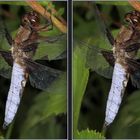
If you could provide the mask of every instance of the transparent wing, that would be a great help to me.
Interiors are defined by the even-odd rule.
[[[42,65],[31,60],[27,59],[25,59],[25,61],[27,65],[27,70],[29,73],[29,79],[32,86],[42,90],[44,90],[50,86],[63,72],[49,67]]]
[[[13,42],[12,37],[9,32],[8,30],[4,19],[3,16],[0,15],[0,38],[1,46],[3,41],[5,45],[5,41],[8,42],[7,46],[8,44],[10,48],[10,45],[12,45],[12,40]],[[5,39],[6,39],[7,40],[5,40]]]
[[[11,55],[11,52],[7,51],[4,51],[0,50],[0,57],[1,55],[0,60],[0,75],[6,78],[10,79],[11,75],[11,70],[12,70],[11,66],[13,65],[13,59]]]
[[[140,88],[140,71],[138,71],[136,72],[130,76],[131,80],[132,83],[134,87]]]
[[[52,60],[65,59],[66,57],[66,45],[67,47],[66,42],[67,42],[66,40],[66,36],[67,38],[66,34],[58,34],[60,35],[50,36],[51,37],[47,36],[46,37],[44,36],[38,36],[38,39],[34,40],[35,39],[31,40],[27,40],[22,43],[23,46],[20,49],[25,52],[27,53],[33,51],[37,50],[36,51],[34,58],[36,59],[45,60]]]
[[[134,87],[140,88],[140,60],[138,59],[136,60],[127,58],[126,60],[128,65],[128,70],[131,75],[130,74],[131,81]]]
[[[0,14],[0,49],[3,49],[1,50],[0,51],[0,75],[6,78],[10,79],[11,77],[11,73],[12,69],[11,67],[13,64],[13,59],[11,55],[11,52],[9,51],[5,51],[3,50],[7,50],[9,49],[11,44],[12,44],[12,38],[6,27],[6,25],[3,17]]]
[[[86,62],[87,67],[88,67],[93,71],[94,71],[103,76],[110,79],[111,77],[112,79],[113,68],[115,61],[112,51],[108,51],[104,49],[102,49],[98,47],[93,45],[94,46],[92,46],[87,43],[87,44],[84,42],[79,43],[82,45],[80,46],[87,47],[89,48],[87,54],[87,64]]]
[[[88,46],[89,46],[88,52],[87,55],[87,66],[92,70],[103,76],[107,78],[111,78],[112,77],[112,73],[113,67],[112,67],[115,60],[114,59],[112,51],[111,53],[112,46],[114,43],[114,38],[109,29],[106,25],[105,22],[102,17],[94,1],[92,4],[92,11],[94,14],[94,18],[93,20],[95,32],[93,36],[88,40],[88,43],[86,43],[85,47]],[[113,58],[113,60],[111,63],[111,58]],[[106,51],[109,50],[109,52]],[[111,64],[112,66],[109,65]],[[94,45],[91,45],[92,44]]]
[[[96,28],[100,28],[97,30],[102,33],[102,38],[103,36],[105,40],[108,45],[110,46],[109,43],[112,45],[114,44],[115,40],[111,32],[103,19],[100,12],[97,7],[95,3],[93,3],[93,10],[97,25],[98,27],[98,25],[101,26]]]
[[[10,51],[6,51],[0,50],[0,54],[9,65],[12,66],[13,64],[13,59]]]
[[[27,71],[30,73],[29,78],[32,86],[42,90],[45,90],[55,79],[59,77],[60,74],[62,74],[62,71],[57,70],[40,64],[33,61],[29,59],[25,59],[26,67],[27,67]],[[4,61],[3,62],[4,64],[1,64],[0,73],[0,75],[6,78],[9,78],[10,80],[12,68],[10,66],[14,65],[13,64],[13,60],[10,52],[5,51],[1,51],[0,49],[0,54],[2,57],[6,62],[5,64]]]

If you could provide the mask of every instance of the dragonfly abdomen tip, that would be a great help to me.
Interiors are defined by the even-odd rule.
[[[7,122],[4,122],[2,128],[5,129],[7,128],[8,124]]]

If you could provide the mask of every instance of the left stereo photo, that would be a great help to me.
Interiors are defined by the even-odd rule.
[[[19,139],[21,138],[26,139],[66,139],[67,137],[67,64],[67,1],[44,1],[40,2],[36,1],[1,1],[0,4],[0,88],[1,86],[0,95],[0,137],[4,139],[12,139],[10,138]]]

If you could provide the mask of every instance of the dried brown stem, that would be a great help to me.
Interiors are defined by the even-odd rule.
[[[133,7],[138,11],[140,12],[140,2],[136,0],[128,0],[128,1],[132,7]]]
[[[51,5],[51,3],[48,3],[48,8],[50,8],[52,13],[55,14],[57,14],[57,12]],[[60,19],[62,23],[66,25],[67,24],[63,17],[59,16],[58,18]]]
[[[45,8],[44,10],[44,7],[40,5],[40,4],[35,1],[26,0],[26,1],[31,8],[32,6],[32,9],[36,11],[42,15],[44,17],[48,19],[50,19],[50,15],[51,17],[51,19],[53,23],[61,32],[66,33],[67,32],[67,28],[66,25],[65,25],[54,16],[49,13]]]

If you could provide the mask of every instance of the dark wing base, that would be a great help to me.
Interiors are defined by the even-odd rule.
[[[113,67],[115,63],[115,59],[113,55],[113,52],[112,51],[108,51],[102,50],[101,52],[104,57],[109,64]]]
[[[24,59],[26,64],[27,64],[27,70],[29,73],[29,79],[32,86],[37,88],[41,90],[46,90],[52,83],[54,81],[60,76],[60,74],[64,73],[63,72],[49,67],[42,65],[33,61],[28,59]]]
[[[134,87],[140,88],[140,72],[136,71],[138,72],[136,72],[132,75],[130,76],[131,80],[132,83]]]
[[[140,60],[137,59],[137,60],[127,58],[126,60],[128,65],[128,71],[131,75],[130,76],[132,83],[134,87],[140,88]]]
[[[6,51],[0,50],[0,54],[10,66],[13,66],[13,59],[10,51]]]

